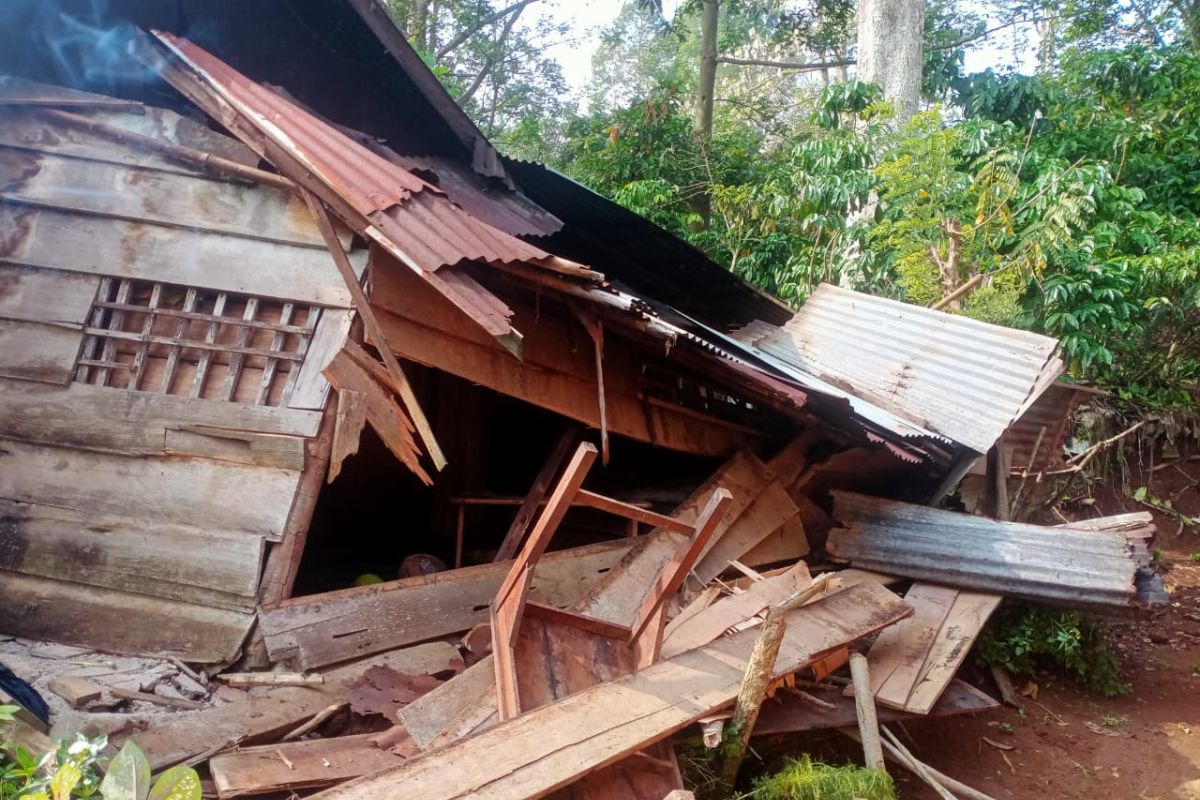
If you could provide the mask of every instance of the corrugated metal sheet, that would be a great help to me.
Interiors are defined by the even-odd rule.
[[[139,103],[122,99],[38,83],[0,72],[0,105],[14,105],[65,107],[97,107],[120,108],[137,107]]]
[[[827,544],[829,554],[854,566],[933,582],[1081,608],[1125,607],[1136,599],[1135,581],[1138,565],[1134,546],[1125,535],[1102,530],[1089,531],[1006,522],[834,490],[834,517],[844,526],[831,531]]]
[[[835,385],[916,425],[933,431],[983,454],[1062,371],[1062,362],[1054,355],[1059,343],[1055,339],[823,284],[784,328],[758,338],[755,346],[795,369]]]
[[[378,227],[406,257],[410,265],[429,271],[466,261],[513,263],[548,258],[550,254],[482,222],[458,207],[440,190],[400,166],[374,152],[268,88],[255,83],[193,43],[160,31],[156,36],[199,75],[206,85],[280,148],[299,160],[312,174]]]

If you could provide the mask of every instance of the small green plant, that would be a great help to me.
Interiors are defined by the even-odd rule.
[[[1165,559],[1165,552],[1158,548],[1154,548],[1151,552],[1151,566],[1156,567],[1162,566]]]
[[[14,705],[0,705],[0,723],[13,721],[18,710],[19,712],[19,707]]]
[[[149,762],[139,748],[129,741],[106,767],[101,753],[107,745],[106,737],[90,740],[79,734],[74,741],[60,741],[54,750],[37,757],[22,748],[16,748],[9,753],[0,754],[0,800],[89,800],[98,794],[104,800],[201,800],[201,788],[198,774],[191,767],[179,766],[163,771],[152,784]],[[12,719],[11,707],[5,707],[0,721]]]
[[[892,779],[885,772],[849,765],[838,766],[814,761],[806,754],[802,759],[790,760],[778,773],[758,778],[750,792],[742,797],[751,800],[896,800],[897,795]]]
[[[1111,729],[1119,729],[1127,726],[1130,722],[1130,717],[1122,714],[1111,714],[1102,716],[1100,720],[1101,726]]]
[[[1200,552],[1196,552],[1194,553],[1190,553],[1187,557],[1190,561],[1195,562],[1200,562]]]
[[[1108,647],[1106,629],[1102,623],[1073,612],[1066,612],[1026,603],[1005,604],[980,637],[978,652],[979,659],[985,666],[1001,666],[1014,675],[1033,676],[1039,669],[1052,668],[1084,687],[1111,697],[1127,693],[1131,687],[1120,679],[1118,659]]]
[[[1012,723],[1008,722],[1000,722],[999,725],[1000,730],[1007,734],[1014,734],[1015,729]]]

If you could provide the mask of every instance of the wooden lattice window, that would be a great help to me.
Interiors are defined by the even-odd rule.
[[[251,296],[137,280],[104,278],[89,316],[75,380],[95,385],[166,394],[272,406],[284,404],[290,396],[320,313],[317,307]]]

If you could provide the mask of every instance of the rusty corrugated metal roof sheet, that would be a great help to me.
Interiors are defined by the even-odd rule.
[[[400,166],[377,154],[265,86],[255,83],[195,44],[165,32],[155,32],[159,39],[240,115],[274,143],[303,164],[305,168],[370,221],[404,254],[410,265],[429,271],[466,261],[513,263],[549,258],[550,254],[476,219],[452,202],[443,192]]]
[[[1062,370],[1056,339],[822,284],[788,324],[768,334],[755,336],[755,346],[794,368],[835,385],[922,428],[926,428],[981,453],[986,452],[1020,414],[1048,387]]]
[[[1093,519],[1093,531],[1012,523],[834,490],[834,516],[843,526],[830,532],[827,545],[830,556],[859,567],[921,580],[1081,608],[1125,607],[1136,599],[1135,577],[1139,568],[1137,546],[1124,534],[1100,529]]]

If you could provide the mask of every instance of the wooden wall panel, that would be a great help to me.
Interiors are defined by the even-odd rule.
[[[74,372],[75,362],[82,346],[83,338],[82,331],[58,325],[0,319],[0,377],[63,385],[70,381]]]
[[[372,276],[372,298],[391,348],[400,356],[442,370],[598,428],[600,423],[594,349],[590,338],[579,323],[555,315],[549,308],[529,308],[504,297],[514,310],[513,326],[524,335],[522,361],[505,351],[447,301],[414,277],[383,263]],[[645,403],[640,397],[640,357],[630,343],[614,336],[605,340],[604,378],[608,428],[611,432],[672,449],[703,455],[728,455],[746,442],[746,432],[704,417],[677,411],[666,405]]]
[[[166,430],[170,428],[209,427],[299,437],[315,437],[321,418],[320,412],[146,393],[73,382],[64,387],[52,387],[21,381],[0,379],[0,436],[32,443],[134,455],[163,455],[166,451]]]
[[[0,584],[3,588],[3,600],[0,604],[0,631],[12,635],[98,648],[115,653],[174,656],[191,663],[214,663],[231,659],[238,651],[254,619],[254,614],[197,605],[28,576],[0,570]]]
[[[79,214],[52,209],[4,204],[0,206],[0,261],[70,271],[148,280],[342,307],[350,305],[349,293],[326,249],[298,247],[197,230]],[[356,266],[361,268],[365,258],[356,258]]]
[[[262,536],[117,516],[103,516],[38,505],[23,504],[0,500],[0,570],[206,605],[253,611],[264,542]]]
[[[259,534],[275,542],[281,536],[298,482],[300,472],[246,466],[195,459],[130,457],[84,452],[64,448],[40,446],[0,438],[0,499],[57,506],[88,514],[120,515],[143,520],[189,525],[200,521],[208,528]]]
[[[0,264],[0,318],[48,323],[83,324],[96,295],[100,280],[96,276]]]

